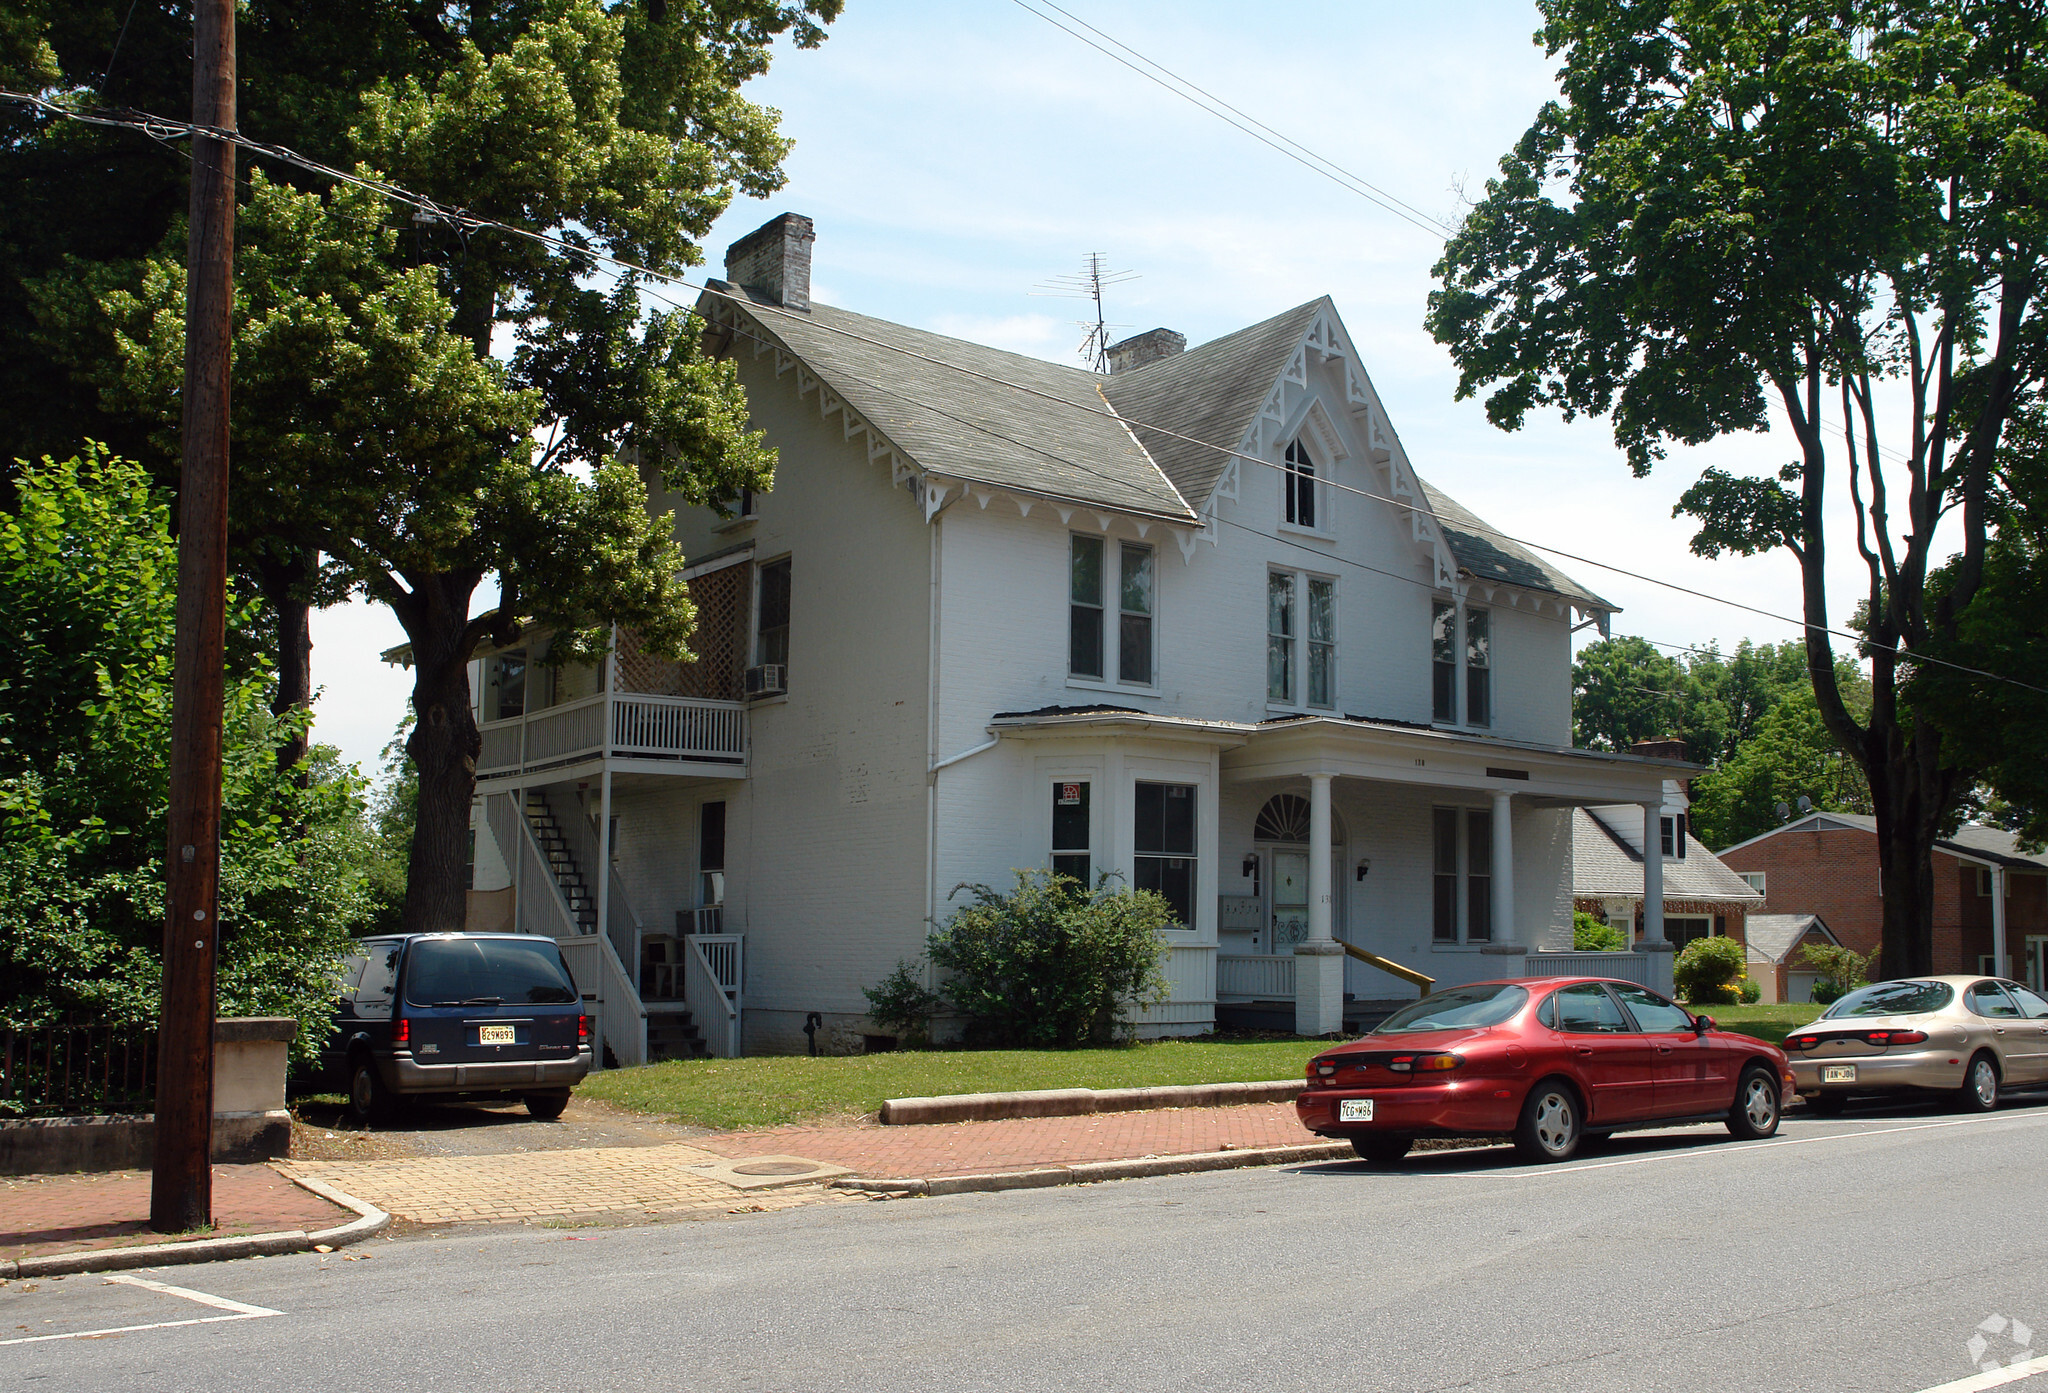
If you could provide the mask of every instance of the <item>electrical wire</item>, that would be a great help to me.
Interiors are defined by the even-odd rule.
[[[587,261],[610,265],[651,282],[661,282],[742,306],[765,321],[777,316],[1071,410],[1111,420],[1131,430],[1140,429],[1277,471],[1285,470],[1281,463],[1154,424],[1122,417],[1106,406],[1099,409],[793,311],[646,266],[559,236],[481,217],[388,182],[324,164],[281,145],[258,141],[235,131],[133,111],[97,113],[76,111],[33,95],[0,89],[0,99],[22,102],[54,116],[103,127],[135,130],[163,143],[199,136],[226,142],[314,174],[369,190],[451,228],[461,237],[483,229],[522,238]],[[1475,518],[1473,530],[1490,538],[1765,618],[1807,632],[1817,632],[1915,663],[1932,664],[2044,694],[2048,689],[1995,673],[1897,647],[1878,647],[1854,632],[1811,623],[1501,531]],[[1324,486],[1439,522],[1428,507],[1331,479]],[[683,311],[691,308],[648,288],[647,294]]]

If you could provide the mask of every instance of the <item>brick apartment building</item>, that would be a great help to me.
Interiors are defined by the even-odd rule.
[[[2048,970],[2048,855],[2023,853],[2010,832],[1967,823],[1952,838],[1936,842],[1933,960],[1935,972],[1982,972],[2018,978],[2040,991]],[[1764,894],[1769,910],[1779,914],[1818,914],[1841,943],[1864,955],[1876,953],[1882,933],[1879,859],[1874,817],[1837,813],[1815,813],[1720,852],[1718,858]],[[2005,963],[1995,963],[1996,909],[2002,898]]]

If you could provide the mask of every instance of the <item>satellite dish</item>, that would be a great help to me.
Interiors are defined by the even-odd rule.
[[[1813,806],[1812,801],[1809,796],[1801,795],[1797,800],[1798,811],[1803,814],[1810,812]]]
[[[1775,814],[1781,822],[1789,818],[1791,810],[1787,803],[1781,801],[1775,804]]]

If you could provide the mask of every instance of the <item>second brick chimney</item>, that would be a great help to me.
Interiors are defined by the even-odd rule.
[[[759,293],[787,309],[809,312],[812,251],[815,235],[812,219],[802,215],[785,212],[729,246],[725,254],[726,280]]]
[[[1186,339],[1184,335],[1166,328],[1155,328],[1109,346],[1106,351],[1110,373],[1117,373],[1132,370],[1154,361],[1180,353],[1186,349]]]

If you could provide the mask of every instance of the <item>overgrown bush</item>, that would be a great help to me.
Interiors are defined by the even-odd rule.
[[[1742,1004],[1756,1004],[1761,999],[1761,986],[1753,979],[1745,976],[1737,984],[1739,999]]]
[[[1627,937],[1621,929],[1607,923],[1584,911],[1574,911],[1574,950],[1581,952],[1613,952],[1626,951],[1629,946]]]
[[[1124,1038],[1131,1034],[1130,1010],[1165,1000],[1168,988],[1162,965],[1167,946],[1162,931],[1175,919],[1166,901],[1154,892],[1098,886],[1092,891],[1071,878],[1040,870],[1020,870],[1007,893],[982,884],[956,887],[972,900],[928,937],[928,958],[947,974],[943,995],[969,1019],[970,1040],[1000,1046],[1075,1046]]]
[[[1709,936],[1693,940],[1680,953],[1674,966],[1674,986],[1683,999],[1692,1005],[1733,1004],[1739,1000],[1738,982],[1744,975],[1746,954],[1743,945],[1726,936]]]
[[[897,1035],[901,1043],[915,1047],[929,1043],[931,1018],[945,1007],[944,999],[926,985],[924,973],[917,964],[899,961],[895,969],[876,986],[862,990],[869,1003],[869,1016],[874,1022]]]
[[[1872,960],[1844,946],[1836,944],[1807,945],[1801,950],[1800,965],[1821,974],[1812,991],[1812,999],[1816,1002],[1828,1004],[1869,981],[1867,974]]]

